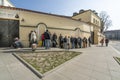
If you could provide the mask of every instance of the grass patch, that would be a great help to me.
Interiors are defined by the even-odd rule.
[[[41,73],[44,73],[52,69],[53,69],[61,64],[62,64],[67,61],[80,54],[82,54],[80,52],[76,52],[64,51],[57,51],[53,52],[54,51],[50,52],[44,52],[30,53],[23,53],[17,54],[27,62],[30,64],[37,70]]]
[[[120,66],[120,58],[118,57],[113,57],[117,62]]]
[[[119,60],[120,62],[120,58],[119,57],[115,57]]]

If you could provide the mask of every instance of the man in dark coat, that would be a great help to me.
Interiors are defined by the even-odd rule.
[[[57,43],[57,36],[55,32],[52,37],[52,41],[53,47],[56,47]]]
[[[91,37],[89,37],[88,40],[89,47],[91,47],[91,43],[92,43]]]
[[[62,48],[63,48],[63,39],[64,41],[62,34],[60,34],[59,39],[59,47]]]
[[[48,49],[50,48],[50,34],[47,29],[45,33],[44,32],[45,42],[45,48]]]
[[[108,46],[109,41],[110,40],[106,38],[105,41],[106,46]]]
[[[81,37],[78,37],[77,40],[79,48],[82,48],[82,41]]]

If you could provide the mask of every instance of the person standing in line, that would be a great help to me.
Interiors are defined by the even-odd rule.
[[[42,47],[46,46],[45,45],[45,39],[44,32],[41,36],[42,42]]]
[[[59,37],[58,41],[59,39],[59,46],[61,49],[61,42],[62,34],[60,34]]]
[[[52,47],[52,34],[49,30],[48,33],[50,35],[49,44],[49,48]]]
[[[34,42],[37,40],[37,35],[35,31],[34,30],[31,34],[31,41]]]
[[[104,38],[102,38],[100,42],[101,44],[102,47],[104,43]]]
[[[37,47],[38,42],[37,41],[37,35],[35,31],[34,30],[31,34],[31,43],[32,51],[35,51]]]
[[[87,44],[88,42],[86,36],[85,38],[85,46],[87,49]]]
[[[63,38],[62,34],[60,34],[59,39],[59,47],[62,48],[63,48]]]
[[[65,36],[64,39],[64,49],[67,49],[67,36]]]
[[[50,34],[47,29],[45,33],[44,32],[45,42],[45,48],[48,49],[50,48]]]
[[[55,32],[52,37],[52,47],[56,47],[57,43],[57,36]]]
[[[86,48],[87,46],[87,38],[85,36],[83,39],[83,48]]]
[[[68,36],[67,41],[67,49],[70,49],[70,36]]]
[[[75,42],[74,40],[75,48],[77,48],[77,37],[74,37]]]
[[[85,36],[82,41],[83,43],[83,48],[85,48]]]
[[[70,40],[72,48],[73,50],[75,47],[75,41],[74,37],[71,36]]]
[[[81,36],[80,38],[79,36],[77,40],[79,48],[82,48],[82,41]]]
[[[89,47],[91,47],[91,42],[92,44],[91,38],[90,36],[88,39]]]
[[[106,48],[108,46],[109,40],[107,37],[105,40]]]
[[[34,31],[31,31],[28,36],[29,40],[29,47],[31,47],[31,33]]]

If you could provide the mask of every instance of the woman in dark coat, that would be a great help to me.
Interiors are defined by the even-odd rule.
[[[105,41],[106,46],[108,46],[109,41],[110,40],[106,38]]]

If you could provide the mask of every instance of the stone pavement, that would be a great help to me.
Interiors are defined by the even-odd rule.
[[[0,51],[0,80],[40,80],[38,77],[27,68],[18,60],[10,53],[1,53]]]
[[[73,51],[79,51],[84,53],[71,60],[62,65],[51,71],[43,75],[45,75],[46,76],[42,79],[45,80],[120,80],[120,65],[114,60],[113,56],[119,56],[120,58],[120,55],[115,51],[114,50],[111,46],[107,47],[106,47],[92,46],[94,47],[84,49],[80,49],[70,50]]]
[[[65,63],[50,71],[42,75],[44,75],[44,76],[42,80],[120,80],[120,65],[114,60],[113,56],[119,56],[120,58],[120,54],[117,54],[120,52],[118,52],[112,47],[111,46],[107,47],[92,46],[92,47],[84,49],[72,49],[69,51],[73,51],[82,52],[84,53],[80,55]],[[41,80],[35,75],[27,68],[21,63],[10,53],[0,53],[0,80]],[[56,48],[57,49],[50,49],[51,51],[54,50],[61,50]]]

